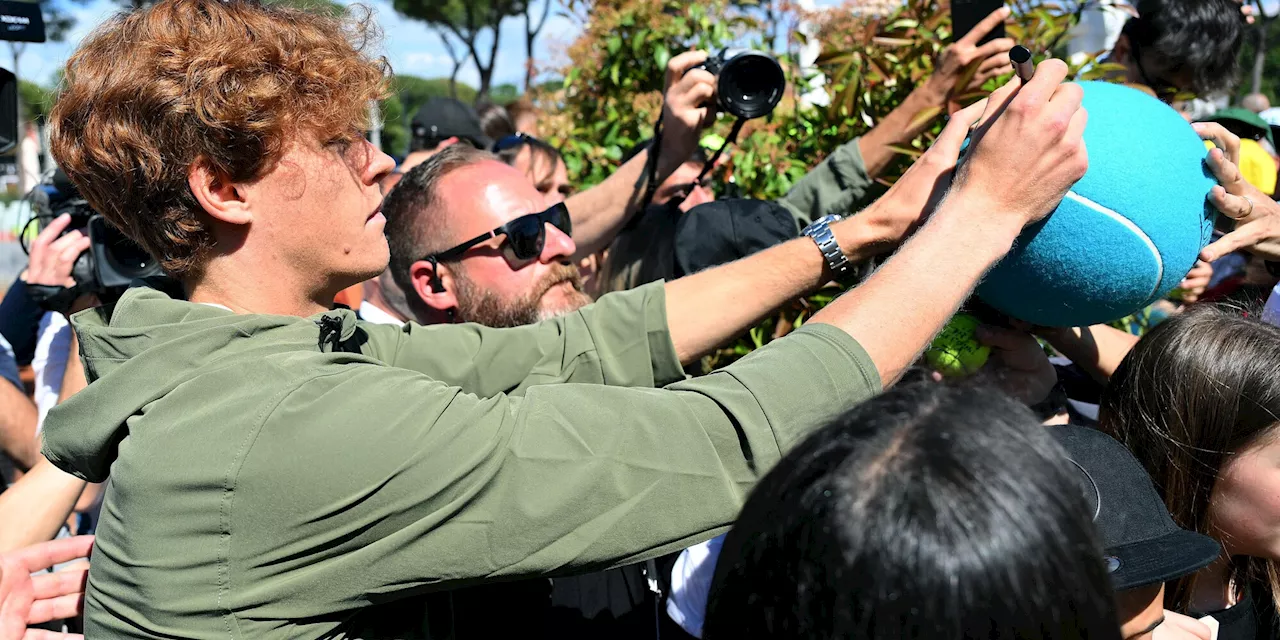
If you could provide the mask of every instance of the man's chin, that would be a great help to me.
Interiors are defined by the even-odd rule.
[[[558,292],[549,294],[543,298],[539,313],[540,320],[546,320],[560,317],[575,312],[593,301],[585,293],[575,290],[570,293]]]

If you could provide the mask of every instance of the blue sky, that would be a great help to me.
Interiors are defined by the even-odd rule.
[[[452,63],[437,34],[422,23],[399,17],[392,8],[390,0],[365,0],[375,11],[378,22],[385,32],[384,51],[396,72],[426,77],[448,77]],[[48,85],[54,73],[65,61],[80,40],[98,24],[119,9],[119,4],[105,0],[94,0],[83,6],[72,6],[72,12],[77,18],[76,26],[65,42],[28,45],[20,60],[19,74],[25,79]],[[512,83],[518,86],[523,83],[525,52],[523,17],[504,20],[495,73],[494,84]],[[575,20],[557,15],[554,7],[536,46],[535,55],[542,62],[553,62],[581,31]],[[479,77],[474,65],[468,63],[460,73],[460,80],[476,86]],[[0,65],[10,69],[13,61],[6,46],[0,48]],[[535,8],[541,10],[543,2],[555,0],[536,0]]]

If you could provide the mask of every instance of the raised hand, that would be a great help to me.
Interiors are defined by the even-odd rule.
[[[1077,84],[1063,82],[1069,70],[1063,61],[1052,59],[1040,63],[1032,80],[1025,86],[1015,77],[991,95],[981,122],[972,134],[970,155],[957,172],[955,182],[948,198],[963,198],[987,212],[990,219],[1026,225],[1042,218],[1052,211],[1075,182],[1083,176],[1089,166],[1083,137],[1088,112],[1081,106],[1083,91]]]
[[[1244,179],[1237,165],[1239,158],[1239,139],[1217,123],[1198,123],[1193,126],[1202,138],[1213,141],[1217,148],[1211,149],[1205,162],[1219,183],[1210,190],[1207,199],[1219,212],[1235,221],[1234,230],[1204,248],[1199,255],[1201,260],[1211,262],[1231,252],[1244,249],[1270,260],[1280,260],[1280,205]]]
[[[1012,38],[998,38],[981,45],[977,43],[1011,14],[1009,8],[1003,7],[991,13],[964,36],[944,49],[939,56],[933,74],[924,84],[938,103],[944,102],[955,94],[978,89],[988,80],[1010,71],[1009,50],[1016,44]],[[964,85],[960,86],[968,66],[980,60],[977,70]]]
[[[833,231],[840,237],[847,232],[853,233],[856,225],[869,245],[879,250],[889,250],[898,244],[926,218],[933,205],[939,201],[949,188],[961,147],[972,125],[980,119],[986,104],[983,100],[955,114],[934,143],[885,194],[861,213],[833,225]],[[841,246],[860,246],[856,240],[842,241]]]

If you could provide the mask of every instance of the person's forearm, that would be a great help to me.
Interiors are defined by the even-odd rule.
[[[933,119],[921,123],[917,117],[927,109],[939,107],[939,101],[934,90],[926,83],[914,89],[901,104],[878,122],[874,127],[859,139],[858,145],[864,161],[867,174],[872,177],[878,176],[888,165],[897,154],[890,146],[904,144],[918,136]]]
[[[578,260],[607,247],[641,205],[647,183],[646,168],[649,154],[646,149],[624,164],[601,183],[569,198],[566,203],[570,213],[574,231],[573,237],[578,250],[573,259]],[[683,159],[676,161],[671,153],[662,153],[657,168],[657,180],[659,184],[682,163]]]
[[[0,447],[18,466],[23,471],[30,469],[36,462],[39,456],[35,441],[37,414],[36,407],[24,393],[6,380],[0,379],[0,432]]]
[[[68,355],[62,383],[59,394],[58,403],[62,402],[84,388],[87,384],[78,347],[78,338],[74,330],[72,330],[68,351]]]
[[[69,516],[86,483],[58,469],[42,456],[38,463],[14,485],[0,495],[0,553],[6,553],[33,544],[52,539]]]
[[[818,288],[831,279],[824,258],[811,238],[801,237],[775,246],[743,259],[666,283],[667,313],[671,337],[682,363],[688,364],[750,328],[787,302]],[[865,250],[872,245],[868,233],[840,233],[842,248],[851,261],[858,262],[870,256]]]
[[[1104,384],[1108,381],[1124,358],[1138,341],[1139,337],[1106,325],[1096,325],[1088,327],[1053,329],[1040,333],[1056,350],[1086,371],[1097,381]]]
[[[1019,231],[982,213],[965,212],[963,208],[980,206],[957,197],[946,202],[916,234],[863,284],[840,297],[813,317],[810,323],[827,323],[842,329],[858,341],[874,361],[885,387],[898,379],[964,301],[985,272],[1009,250]]]

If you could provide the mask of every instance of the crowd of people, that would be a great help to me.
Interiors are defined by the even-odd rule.
[[[716,79],[696,50],[669,59],[660,140],[639,143],[605,182],[575,189],[560,151],[540,136],[538,107],[431,100],[413,118],[411,149],[398,161],[370,145],[363,131],[367,103],[385,92],[386,64],[371,51],[368,21],[243,0],[165,0],[109,19],[78,46],[50,120],[54,158],[87,202],[162,264],[165,274],[114,292],[88,291],[74,267],[92,241],[67,215],[48,221],[30,248],[30,265],[0,304],[0,435],[9,485],[0,494],[0,638],[496,638],[1005,638],[1280,639],[1280,310],[1280,244],[1280,204],[1272,198],[1280,165],[1263,100],[1189,123],[1205,142],[1218,230],[1173,299],[1159,303],[1161,321],[1142,336],[1108,326],[1041,327],[1008,318],[980,326],[975,335],[993,354],[978,374],[956,382],[931,370],[920,356],[1027,226],[1047,216],[1089,166],[1082,93],[1060,60],[1043,60],[1027,83],[1014,77],[981,102],[952,113],[937,140],[886,192],[876,180],[927,124],[915,116],[1010,72],[1011,38],[982,38],[1010,15],[1002,8],[944,50],[933,74],[863,136],[845,142],[776,201],[716,198],[699,141],[715,120]],[[1114,77],[1170,103],[1186,92],[1209,96],[1234,86],[1245,18],[1235,0],[1142,0],[1106,60]],[[848,290],[789,333],[705,376],[694,364],[792,301],[836,281]]]

